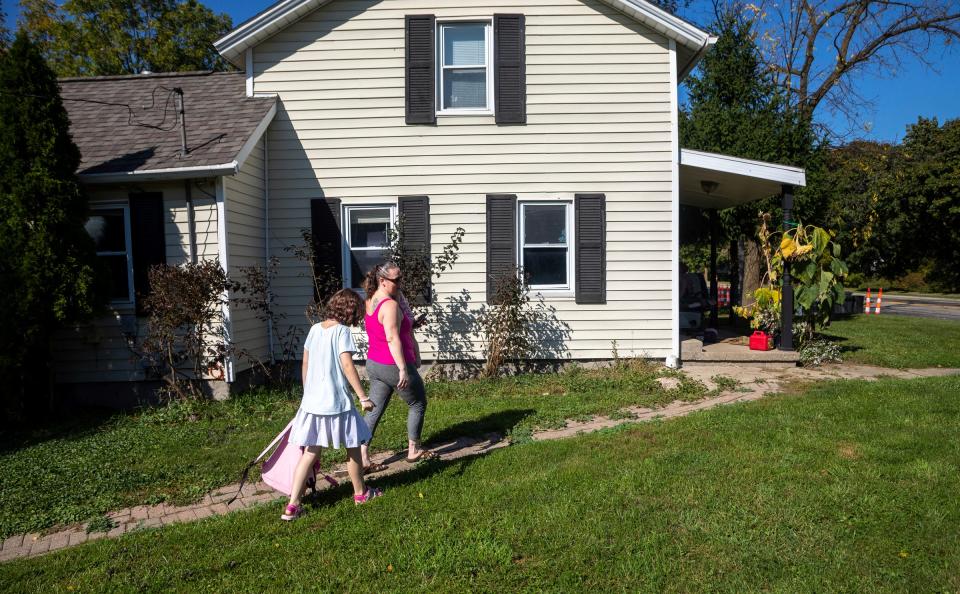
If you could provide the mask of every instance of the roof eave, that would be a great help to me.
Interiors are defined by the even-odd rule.
[[[239,163],[235,160],[227,163],[203,166],[139,170],[118,172],[77,174],[79,179],[83,184],[101,184],[175,180],[182,179],[218,177],[237,174],[239,167]]]
[[[238,169],[243,166],[247,158],[266,131],[277,112],[277,105],[276,99],[267,112],[239,151],[234,162],[237,164]]]
[[[245,49],[255,45],[287,24],[292,22],[332,1],[330,0],[281,0],[243,23],[221,38],[214,42],[215,49],[226,59],[235,65],[244,58]],[[653,5],[645,0],[602,0],[614,8],[700,55],[717,39],[692,24]],[[687,72],[695,65],[698,58],[690,62]],[[681,80],[685,73],[681,71]]]
[[[705,40],[702,46],[696,51],[691,59],[684,65],[678,67],[678,83],[684,80],[697,65],[708,51],[714,46],[719,39],[715,36],[709,36],[707,40]]]
[[[801,168],[740,158],[722,154],[686,149],[681,149],[680,164],[704,169],[713,170],[785,184],[796,186],[806,186],[805,170]]]

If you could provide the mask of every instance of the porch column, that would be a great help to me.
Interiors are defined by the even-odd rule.
[[[718,286],[717,261],[717,239],[719,223],[718,214],[716,209],[709,209],[708,213],[709,217],[710,235],[710,267],[709,271],[710,281],[710,299],[712,300],[710,324],[712,328],[718,328],[719,307],[718,302],[719,289]]]
[[[789,264],[785,260],[783,264],[781,309],[781,321],[782,329],[779,350],[788,351],[794,351],[793,333],[794,296]],[[793,222],[793,185],[783,184],[782,191],[783,231],[789,230]]]

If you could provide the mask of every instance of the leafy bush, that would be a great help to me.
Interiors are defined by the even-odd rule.
[[[488,306],[483,312],[480,322],[486,340],[485,351],[485,362],[482,372],[482,377],[495,377],[506,361],[530,357],[531,345],[528,328],[532,321],[529,289],[522,275],[514,270],[497,278],[494,284],[494,295],[489,301],[496,304]]]
[[[276,357],[276,352],[270,352],[270,360],[274,373],[267,376],[273,381],[282,385],[296,379],[296,362],[299,352],[300,341],[304,332],[300,325],[285,323],[286,315],[282,310],[276,307],[276,297],[271,288],[278,274],[279,258],[272,256],[267,267],[262,267],[258,264],[248,267],[239,267],[243,280],[239,282],[232,282],[231,287],[236,296],[232,302],[246,307],[253,312],[257,319],[268,325],[279,350],[279,361]]]
[[[179,266],[156,265],[149,272],[150,294],[144,301],[144,308],[148,315],[148,332],[140,347],[139,354],[156,375],[162,378],[164,385],[160,392],[167,397],[186,398],[202,396],[205,378],[224,379],[228,357],[239,353],[231,342],[225,324],[225,311],[229,281],[218,260],[208,260]]]
[[[419,248],[411,247],[406,239],[405,224],[402,215],[397,222],[395,228],[389,231],[385,260],[397,263],[403,274],[403,291],[413,309],[420,309],[437,300],[431,281],[453,267],[459,256],[459,251],[465,232],[464,227],[457,227],[450,237],[450,241],[440,249],[440,253],[432,259],[429,245]]]
[[[819,366],[825,363],[842,362],[841,350],[838,344],[832,341],[819,337],[815,337],[802,342],[799,349],[799,355],[801,364],[805,366]]]
[[[782,269],[783,263],[789,263],[792,278],[796,286],[796,304],[803,308],[803,318],[811,323],[811,330],[825,326],[836,304],[842,303],[845,298],[843,280],[848,271],[847,265],[840,258],[841,251],[840,244],[833,241],[831,233],[824,229],[811,225],[800,225],[783,232],[778,251],[774,254],[773,265]]]
[[[734,314],[749,320],[751,328],[758,330],[762,330],[771,336],[779,334],[781,325],[781,292],[778,288],[763,286],[754,291],[754,302],[747,306],[733,306]]]

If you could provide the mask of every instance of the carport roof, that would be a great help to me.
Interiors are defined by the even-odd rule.
[[[781,194],[783,185],[806,186],[805,170],[800,168],[681,148],[680,163],[680,203],[697,207],[723,209]],[[704,188],[711,186],[710,182],[716,184],[708,194]]]

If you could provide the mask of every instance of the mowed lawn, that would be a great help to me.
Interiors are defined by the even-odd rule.
[[[0,538],[88,520],[121,507],[167,501],[181,504],[196,501],[213,489],[236,482],[244,465],[261,451],[293,416],[300,402],[300,392],[264,391],[245,394],[226,402],[188,402],[105,419],[89,419],[9,438],[0,448]],[[428,384],[429,403],[423,436],[428,444],[467,435],[506,434],[518,441],[527,439],[534,428],[557,427],[566,419],[611,413],[629,405],[659,406],[677,399],[698,399],[707,391],[701,383],[683,380],[679,389],[664,390],[656,379],[665,371],[651,364],[635,362],[610,369],[585,370],[577,367],[563,373]],[[372,448],[396,450],[406,447],[406,405],[395,397],[382,421]],[[325,462],[329,465],[346,459],[343,451],[326,451]]]
[[[848,361],[895,368],[951,367],[960,369],[960,322],[954,321],[880,314],[880,316],[870,315],[857,315],[850,318],[836,320],[822,333],[841,345],[843,360]]]
[[[121,591],[144,590],[251,592],[278,591],[760,591],[958,591],[960,578],[960,377],[915,380],[843,381],[820,384],[803,393],[719,408],[685,417],[554,442],[525,443],[470,460],[421,466],[413,472],[381,480],[386,496],[357,508],[342,489],[311,500],[306,517],[289,525],[278,520],[281,502],[217,518],[90,543],[43,557],[0,564],[0,589],[7,591]]]

